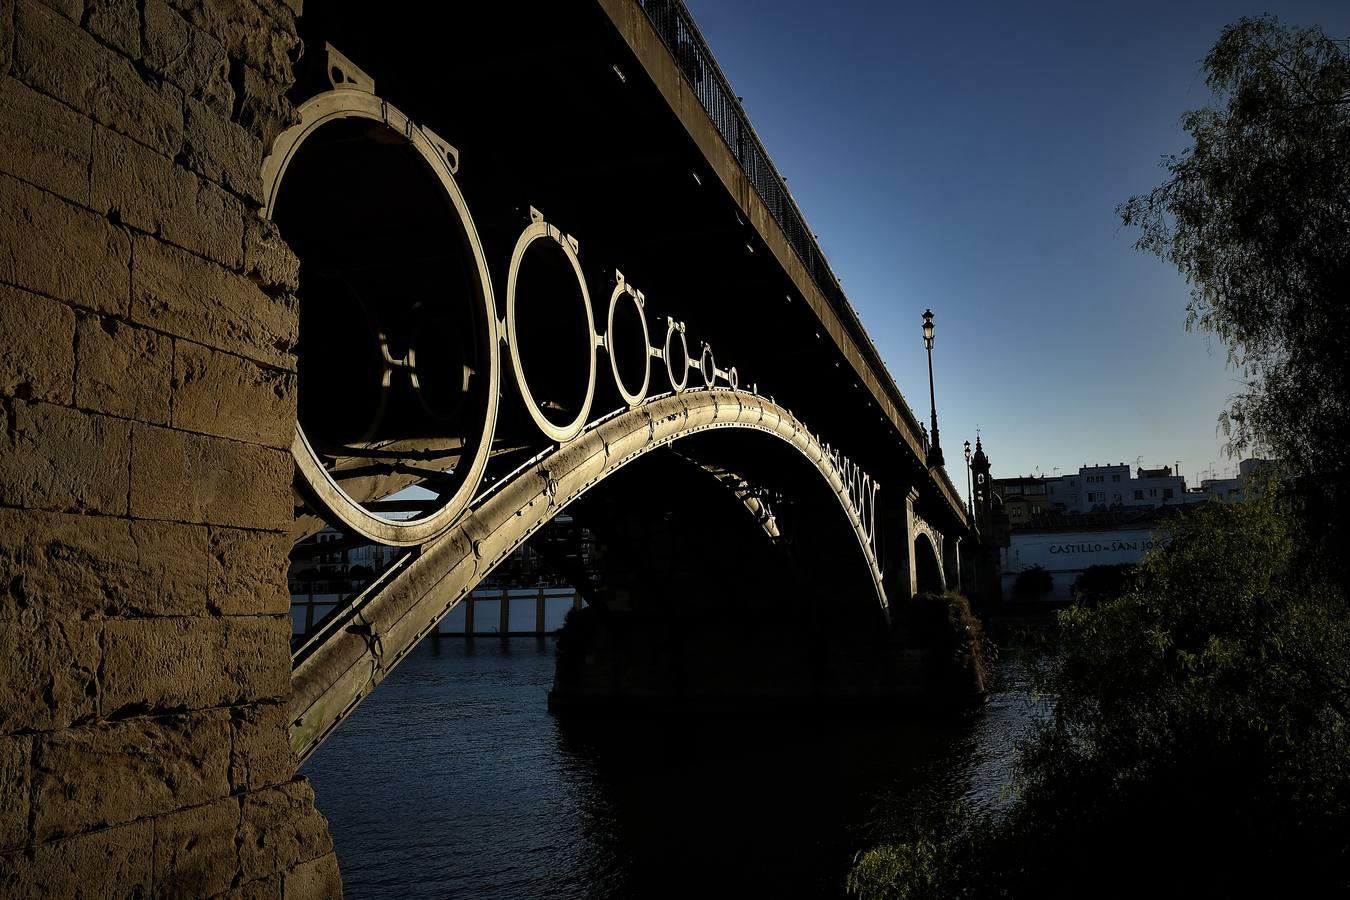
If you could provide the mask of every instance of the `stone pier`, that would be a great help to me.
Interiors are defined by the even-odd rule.
[[[0,895],[7,897],[333,897],[342,893],[331,839],[287,743],[285,706],[290,687],[288,600],[284,571],[292,511],[290,441],[294,424],[297,261],[258,214],[263,150],[292,117],[286,94],[301,47],[294,28],[300,0],[0,0],[0,648]]]

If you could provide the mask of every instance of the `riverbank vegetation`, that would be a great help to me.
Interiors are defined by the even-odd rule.
[[[1247,386],[1221,418],[1234,453],[1256,451],[1280,461],[1270,481],[1239,504],[1209,504],[1176,521],[1172,544],[1154,553],[1114,591],[1095,591],[1060,614],[1057,646],[1042,684],[1056,699],[1055,711],[1019,747],[1015,799],[997,811],[937,810],[917,815],[912,827],[859,858],[847,882],[851,894],[868,898],[966,897],[1343,895],[1350,887],[1350,622],[1343,551],[1350,536],[1350,369],[1344,362],[1350,338],[1350,109],[1350,43],[1263,17],[1226,27],[1203,66],[1215,103],[1183,119],[1194,143],[1183,155],[1166,158],[1167,182],[1120,208],[1125,222],[1143,229],[1139,246],[1177,265],[1193,288],[1188,323],[1218,336]]]

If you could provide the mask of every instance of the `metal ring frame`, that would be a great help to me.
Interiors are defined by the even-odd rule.
[[[321,93],[302,104],[298,111],[300,123],[280,133],[261,169],[266,201],[261,214],[271,220],[285,174],[300,147],[325,125],[347,119],[363,119],[381,126],[416,150],[442,188],[457,217],[475,264],[482,318],[489,330],[484,428],[462,480],[452,496],[444,504],[426,516],[405,520],[390,520],[370,512],[340,487],[325,467],[298,422],[291,450],[298,469],[316,501],[345,527],[373,541],[393,545],[417,545],[430,540],[447,529],[473,500],[489,458],[496,418],[500,363],[495,308],[486,258],[472,218],[454,176],[451,155],[442,141],[418,126],[393,106],[360,88],[344,87]]]
[[[280,134],[262,168],[266,200],[262,215],[272,219],[280,188],[289,165],[302,144],[326,124],[349,118],[366,119],[392,131],[418,152],[441,185],[460,223],[476,265],[483,320],[489,331],[485,426],[468,470],[453,496],[436,511],[420,518],[393,521],[368,511],[332,478],[298,422],[291,450],[301,477],[320,506],[346,528],[385,545],[422,545],[446,531],[474,500],[483,477],[495,432],[501,367],[500,344],[505,343],[518,390],[529,415],[542,434],[562,445],[586,431],[596,388],[596,349],[605,349],[618,393],[631,409],[641,405],[649,398],[652,356],[663,360],[672,394],[687,391],[690,369],[698,369],[706,390],[740,390],[738,369],[719,370],[711,345],[703,342],[698,359],[690,358],[685,324],[669,318],[661,348],[652,347],[643,294],[627,283],[619,272],[608,305],[605,336],[596,335],[589,289],[578,258],[579,244],[531,210],[532,221],[522,232],[515,245],[507,275],[504,322],[498,319],[486,259],[472,218],[454,177],[458,167],[458,152],[374,94],[372,80],[368,86],[342,85],[313,97],[299,107],[300,123]],[[554,240],[569,262],[582,297],[589,338],[589,369],[584,404],[572,421],[559,425],[545,417],[534,400],[520,355],[515,298],[523,256],[536,241]],[[617,305],[626,297],[637,306],[646,346],[642,387],[634,393],[622,381],[616,359],[614,322]],[[823,446],[844,487],[840,494],[860,517],[869,543],[875,539],[875,482],[838,453]]]
[[[505,335],[517,387],[529,416],[542,433],[554,441],[564,443],[579,435],[588,421],[594,398],[596,381],[595,330],[590,295],[577,253],[577,243],[543,220],[537,211],[531,210],[533,221],[521,234],[514,248],[508,272],[505,299],[506,308]],[[529,385],[521,358],[516,305],[519,271],[525,255],[535,241],[552,239],[564,254],[576,277],[586,318],[588,366],[586,394],[582,406],[571,422],[560,425],[549,420],[540,410]]]
[[[615,385],[620,396],[631,409],[640,405],[646,397],[650,386],[652,349],[650,345],[650,333],[645,314],[645,297],[627,284],[621,273],[616,272],[616,284],[609,301],[606,332],[603,344],[607,352]],[[618,366],[615,342],[615,317],[618,303],[627,296],[636,307],[643,334],[642,354],[644,371],[640,390],[631,393],[623,382]]]

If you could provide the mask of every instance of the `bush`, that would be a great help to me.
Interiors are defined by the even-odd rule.
[[[972,611],[969,600],[961,594],[949,591],[945,593],[927,593],[917,595],[910,604],[906,631],[907,641],[912,647],[924,650],[929,676],[933,683],[953,692],[981,695],[987,691],[994,651],[983,630],[982,624]]]
[[[1083,605],[1094,605],[1123,596],[1131,584],[1138,566],[1127,564],[1093,565],[1084,570],[1071,586],[1071,593],[1074,600]]]
[[[1018,574],[1012,587],[1013,599],[1020,601],[1036,600],[1047,595],[1053,590],[1053,576],[1042,567],[1038,565],[1033,565]]]
[[[1019,749],[1019,795],[1000,817],[971,814],[917,830],[859,860],[849,887],[860,896],[926,896],[932,871],[947,873],[937,894],[974,896],[1175,895],[1234,896],[1261,890],[1279,895],[1350,890],[1350,644],[1350,618],[1342,595],[1300,561],[1301,526],[1289,506],[1272,491],[1257,500],[1232,505],[1206,504],[1177,524],[1172,545],[1145,558],[1132,585],[1121,597],[1061,611],[1058,652],[1041,687],[1057,698],[1054,714]],[[971,831],[982,835],[974,845],[960,836]],[[1169,872],[1164,891],[1156,879]]]

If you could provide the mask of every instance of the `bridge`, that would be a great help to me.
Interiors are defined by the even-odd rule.
[[[607,549],[598,571],[573,573],[589,604],[563,634],[553,701],[559,710],[621,704],[876,703],[924,692],[903,648],[904,610],[916,593],[972,586],[980,534],[854,310],[687,10],[674,0],[605,0],[522,9],[490,4],[459,24],[419,7],[375,17],[364,4],[173,0],[118,17],[21,0],[0,17],[6,148],[0,155],[8,221],[0,267],[0,396],[8,422],[0,469],[0,629],[14,648],[0,691],[0,886],[17,896],[133,893],[328,896],[341,889],[325,824],[297,767],[480,581],[565,510]],[[283,570],[290,550],[323,529],[400,549],[388,569],[289,648]],[[731,655],[722,627],[754,636]]]

